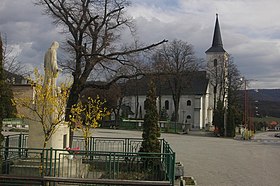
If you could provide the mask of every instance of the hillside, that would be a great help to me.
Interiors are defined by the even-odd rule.
[[[258,89],[256,90],[248,90],[248,96],[250,101],[250,105],[252,109],[252,113],[256,113],[257,110],[261,117],[267,116],[280,118],[280,89]],[[244,95],[244,90],[243,93]]]

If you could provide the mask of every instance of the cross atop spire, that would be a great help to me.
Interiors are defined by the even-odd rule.
[[[223,48],[223,46],[221,34],[219,23],[218,16],[218,14],[216,14],[216,20],[214,32],[213,38],[212,45],[206,52],[206,53],[211,52],[226,52]]]

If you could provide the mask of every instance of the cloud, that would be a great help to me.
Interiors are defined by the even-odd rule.
[[[133,0],[131,5],[126,12],[134,18],[137,30],[137,34],[140,41],[149,44],[165,39],[171,40],[178,39],[188,42],[193,45],[198,56],[205,58],[205,52],[211,45],[215,20],[215,14],[219,12],[219,17],[224,47],[234,58],[235,62],[242,73],[247,79],[257,79],[251,86],[266,88],[273,88],[280,87],[279,73],[280,45],[280,22],[276,20],[280,17],[279,9],[280,5],[280,0],[270,0],[269,1],[260,0],[173,0]],[[63,38],[60,34],[61,29],[52,24],[52,19],[47,16],[42,14],[41,8],[32,4],[33,0],[1,0],[0,7],[0,32],[5,33],[7,36],[9,47],[15,47],[19,55],[19,60],[31,66],[42,66],[44,53],[50,45],[52,41],[57,40],[61,42]],[[61,49],[57,52],[62,53]]]
[[[8,47],[16,49],[18,56],[19,61],[23,63],[27,64],[27,66],[40,67],[43,62],[43,57],[44,53],[50,45],[53,40],[57,40],[59,37],[59,33],[54,25],[52,25],[52,20],[48,17],[42,15],[42,11],[39,7],[34,5],[32,0],[15,0],[11,1],[7,0],[1,0],[0,10],[0,31],[7,36]]]
[[[131,13],[135,19],[138,26],[138,30],[141,35],[141,40],[150,41],[158,40],[162,38],[171,39],[175,38],[183,40],[193,44],[197,54],[201,57],[205,58],[205,52],[211,45],[215,19],[215,14],[219,13],[219,17],[224,46],[228,53],[232,54],[239,69],[243,75],[249,79],[253,78],[257,80],[253,85],[257,87],[270,88],[280,87],[280,82],[274,77],[279,77],[279,57],[280,33],[279,35],[280,22],[274,21],[280,14],[276,7],[280,7],[280,1],[276,0],[272,0],[268,3],[260,0],[252,1],[234,0],[214,0],[210,1],[200,0],[182,0],[177,2],[175,7],[171,8],[171,12],[167,10],[163,11],[161,7],[148,6],[144,3],[138,4],[132,9]],[[275,83],[266,83],[270,80]]]

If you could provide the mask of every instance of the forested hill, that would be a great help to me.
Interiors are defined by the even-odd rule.
[[[256,111],[257,110],[261,117],[262,116],[269,116],[276,117],[280,118],[280,89],[255,89],[253,90],[249,90],[247,91],[249,99],[250,99],[250,103],[253,108],[252,112],[255,113]]]

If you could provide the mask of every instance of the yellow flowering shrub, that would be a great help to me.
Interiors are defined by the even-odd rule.
[[[19,117],[25,118],[39,123],[43,126],[42,127],[44,135],[44,142],[43,147],[45,148],[48,141],[55,132],[58,125],[64,122],[65,108],[69,92],[69,86],[65,83],[61,83],[59,90],[55,90],[54,94],[51,87],[43,87],[44,77],[39,73],[36,68],[34,71],[34,79],[29,79],[33,88],[33,97],[22,97],[13,99],[13,104],[20,108],[21,107],[30,111],[31,115],[27,114]]]
[[[74,124],[75,128],[75,129],[79,129],[82,131],[85,142],[85,149],[88,150],[88,139],[91,135],[91,129],[99,127],[99,121],[101,121],[103,117],[104,117],[110,114],[104,106],[105,102],[106,101],[101,101],[99,97],[97,96],[98,97],[94,99],[90,97],[87,98],[87,102],[88,103],[84,104],[80,101],[76,104],[72,106],[71,110],[70,121]]]

